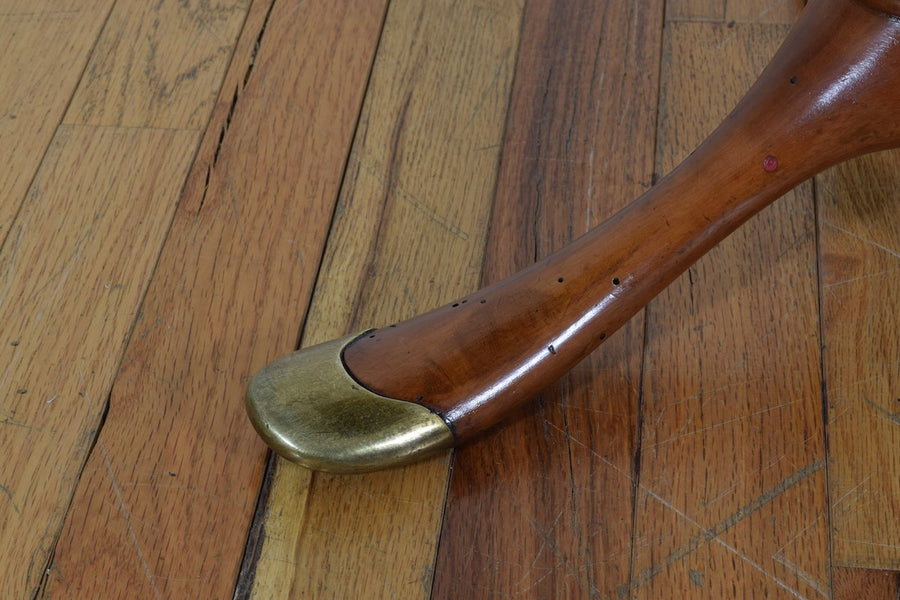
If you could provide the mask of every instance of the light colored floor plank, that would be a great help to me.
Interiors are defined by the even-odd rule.
[[[318,266],[381,24],[383,6],[362,0],[350,3],[312,2],[300,4],[257,2],[252,8],[210,127],[204,139],[111,396],[108,416],[76,495],[55,555],[48,596],[79,598],[224,598],[232,595],[258,493],[265,451],[244,412],[243,396],[249,376],[269,360],[294,348]]]
[[[214,3],[202,2],[189,3],[176,0],[163,0],[156,2],[117,2],[109,17],[66,114],[65,123],[112,126],[199,129],[205,128],[251,0],[226,0]]]
[[[90,124],[76,123],[60,126],[0,252],[0,309],[10,337],[2,382],[0,447],[10,458],[0,473],[9,503],[0,504],[3,547],[18,549],[22,560],[0,561],[0,579],[9,598],[37,593],[48,575],[45,571],[82,469],[104,415],[109,391],[159,252],[172,219],[178,196],[201,135],[195,130],[153,126],[151,122],[122,127],[119,121]],[[195,37],[195,32],[169,27],[184,17],[176,10],[162,10],[141,41],[151,48],[161,45],[175,49],[170,58],[191,59],[193,50],[205,51],[201,43],[196,49],[178,34]],[[216,92],[187,79],[180,88],[188,100],[177,108],[202,117],[194,129],[203,127]],[[46,4],[30,5],[31,11],[78,20],[80,13],[70,1],[50,7]],[[100,38],[115,37],[117,30],[147,16],[137,11],[122,19],[107,18]],[[129,87],[128,71],[119,71],[105,83],[113,92]],[[132,55],[132,67],[152,70],[152,52],[142,56]],[[210,72],[224,70],[225,60],[209,63]],[[226,26],[219,40],[222,48],[230,43]],[[98,42],[88,64],[96,65]],[[174,112],[163,105],[159,114]],[[41,53],[37,39],[33,52]],[[45,123],[55,129],[56,120]]]
[[[818,328],[812,188],[807,183],[747,223],[696,264],[648,306],[640,485],[635,516],[634,573],[631,585],[635,598],[680,597],[815,597],[828,590],[824,442],[820,397]],[[779,45],[788,29],[778,26],[675,23],[667,28],[659,141],[659,170],[666,173],[714,127],[747,89]]]
[[[5,237],[67,107],[112,4],[112,0],[74,0],[56,3],[26,3],[6,0],[0,3],[0,119],[0,207],[0,244]]]
[[[0,582],[3,597],[18,598],[34,592],[41,579],[83,464],[104,414],[106,399],[137,309],[166,231],[197,140],[196,132],[70,127],[60,129],[35,180],[25,204],[0,253],[0,322],[4,323],[0,362],[4,365],[0,382],[0,453],[5,457],[0,466],[0,548],[16,548],[19,560],[0,560]]]
[[[900,151],[867,156],[831,169],[816,179],[820,216],[824,361],[829,423],[829,470],[835,564],[846,566],[900,570],[900,528],[896,517],[900,514],[900,331],[900,192],[897,183],[900,172]]]
[[[466,293],[477,287],[520,28],[521,6],[506,6],[502,11],[475,1],[416,2],[396,0],[390,6],[311,313],[302,343],[309,345],[371,326],[383,326]],[[413,466],[368,475],[344,476],[313,473],[279,460],[277,464],[264,526],[264,540],[256,571],[254,598],[310,597],[323,598],[428,598],[447,478],[447,455]]]

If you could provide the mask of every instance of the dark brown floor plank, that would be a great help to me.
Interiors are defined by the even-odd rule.
[[[638,316],[600,350],[522,412],[519,418],[457,452],[435,577],[434,598],[609,597],[628,577],[631,527],[632,481],[642,334],[642,319]],[[495,281],[555,251],[618,209],[651,185],[662,2],[576,2],[528,2],[526,13],[484,275],[485,283]]]

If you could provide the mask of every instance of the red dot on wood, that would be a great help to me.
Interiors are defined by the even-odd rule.
[[[778,161],[776,157],[769,155],[764,159],[763,164],[764,170],[767,172],[774,172],[778,167]]]

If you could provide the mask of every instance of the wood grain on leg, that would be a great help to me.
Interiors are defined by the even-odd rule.
[[[521,22],[520,8],[506,4],[501,11],[474,1],[395,2],[390,6],[310,316],[302,340],[308,346],[373,324],[384,325],[441,304],[478,286]],[[254,598],[305,597],[328,598],[380,597],[389,598],[429,598],[447,478],[447,454],[424,463],[369,475],[341,476],[313,473],[279,459],[265,513],[264,541],[255,573]]]
[[[251,10],[211,126],[202,145],[111,396],[108,416],[81,482],[56,553],[49,593],[60,597],[155,597],[216,598],[231,597],[256,500],[266,452],[246,418],[243,403],[247,375],[295,344],[321,254],[381,24],[383,5],[362,1],[354,3],[277,3],[257,2]]]

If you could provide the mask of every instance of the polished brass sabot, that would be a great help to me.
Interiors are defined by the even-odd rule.
[[[376,395],[354,380],[347,371],[342,359],[343,348],[359,336],[352,336],[301,350],[272,362],[252,378],[246,398],[247,409],[254,426],[266,443],[281,456],[312,469],[335,472],[365,472],[409,463],[435,451],[453,445],[453,435],[443,419],[422,405]]]

